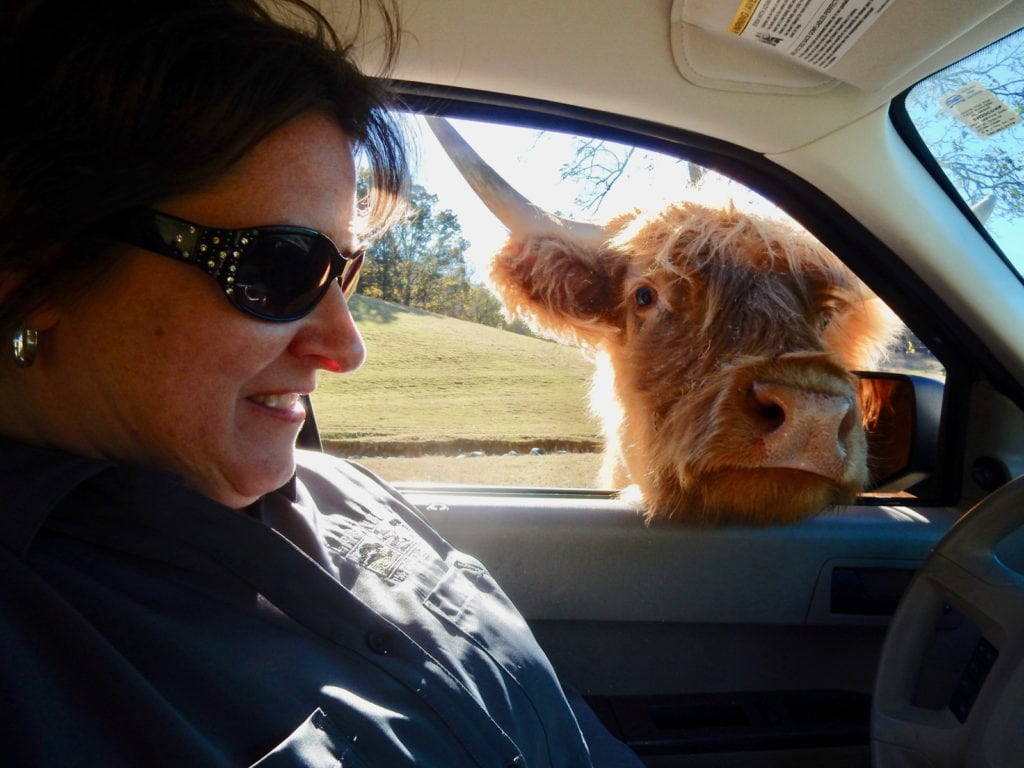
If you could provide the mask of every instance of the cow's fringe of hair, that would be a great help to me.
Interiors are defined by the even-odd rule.
[[[733,261],[740,253],[749,266],[752,253],[762,256],[761,268],[766,271],[781,269],[790,271],[815,267],[829,283],[847,282],[852,274],[833,254],[805,230],[784,219],[741,212],[732,204],[722,209],[710,209],[698,203],[683,202],[670,205],[652,216],[619,217],[609,228],[620,227],[610,243],[614,247],[627,247],[631,250],[642,250],[654,268],[682,274],[693,268],[702,268],[710,264]],[[693,259],[683,269],[675,256],[682,249]]]
[[[741,257],[745,266],[752,264],[751,255],[758,254],[762,260],[758,267],[764,271],[804,272],[811,269],[819,273],[823,282],[849,303],[860,303],[860,311],[850,314],[851,321],[827,333],[829,347],[842,350],[842,360],[850,369],[871,370],[886,358],[904,326],[900,319],[828,249],[802,228],[787,220],[742,212],[731,205],[723,209],[711,209],[696,203],[684,202],[668,206],[651,217],[623,216],[609,224],[609,230],[617,230],[608,245],[626,252],[642,252],[647,271],[673,275],[686,282],[694,272],[705,269],[720,269]],[[717,303],[705,313],[705,331],[719,316]],[[681,262],[677,255],[683,251],[689,257]]]

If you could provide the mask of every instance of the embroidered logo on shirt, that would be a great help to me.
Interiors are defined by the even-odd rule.
[[[404,527],[400,520],[382,520],[370,518],[362,520],[345,519],[345,526],[336,528],[325,536],[326,544],[332,551],[346,560],[352,562],[393,582],[401,582],[409,575],[409,564],[426,559],[430,553],[421,550],[421,541]]]

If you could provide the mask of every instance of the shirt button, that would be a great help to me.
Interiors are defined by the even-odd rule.
[[[380,655],[390,655],[392,652],[392,640],[388,632],[383,631],[371,630],[366,634],[366,642],[369,649],[373,652]]]
[[[522,768],[525,764],[524,760],[521,755],[516,755],[510,762],[508,768]]]

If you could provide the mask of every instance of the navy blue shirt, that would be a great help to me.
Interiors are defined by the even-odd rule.
[[[295,480],[244,512],[226,508],[193,491],[172,475],[0,440],[0,733],[5,764],[41,766],[446,766],[590,766],[588,748],[555,675],[520,614],[477,560],[453,549],[396,493],[353,464],[301,451]]]

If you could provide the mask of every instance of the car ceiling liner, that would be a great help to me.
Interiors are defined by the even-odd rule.
[[[686,80],[701,87],[725,91],[798,95],[821,93],[844,83],[866,91],[877,91],[907,73],[1008,4],[1011,0],[845,0],[673,0],[671,11],[671,46],[677,69]]]

